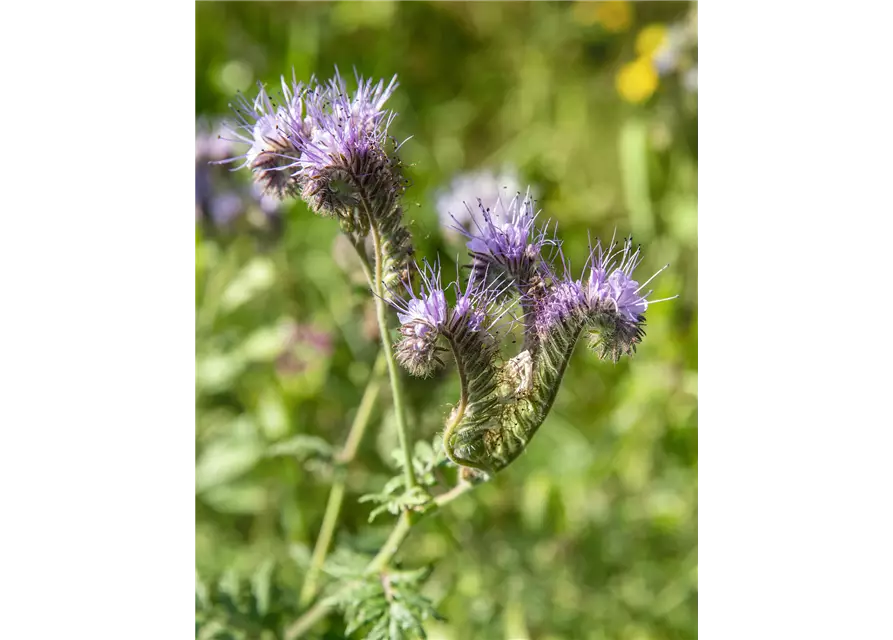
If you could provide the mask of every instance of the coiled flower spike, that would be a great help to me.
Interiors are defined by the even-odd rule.
[[[587,271],[578,279],[573,278],[558,242],[548,238],[545,231],[536,228],[532,221],[532,209],[515,209],[510,221],[498,226],[488,216],[487,225],[468,242],[475,265],[496,269],[509,278],[524,312],[524,344],[520,353],[503,364],[496,363],[496,349],[490,349],[485,356],[491,359],[479,368],[495,378],[495,383],[475,389],[476,393],[465,394],[466,383],[463,379],[463,395],[447,422],[443,445],[450,459],[463,467],[463,475],[492,474],[504,468],[521,454],[551,410],[566,368],[580,335],[588,328],[592,347],[601,358],[617,362],[622,355],[632,355],[644,336],[645,313],[647,306],[663,300],[649,300],[650,292],[641,292],[666,266],[641,285],[633,279],[633,272],[642,260],[640,248],[633,250],[631,237],[620,247],[613,240],[605,250],[599,242],[591,246]],[[563,271],[559,276],[552,261],[543,257],[542,248],[548,244],[555,246]],[[469,412],[467,399],[474,401],[475,411]],[[472,278],[479,277],[480,270],[472,269]]]
[[[505,290],[485,284],[487,278],[479,278],[472,274],[463,291],[457,281],[448,285],[456,288],[456,304],[450,307],[446,302],[445,292],[440,283],[440,270],[426,265],[420,270],[422,282],[418,295],[409,288],[409,300],[391,299],[391,304],[397,309],[402,337],[395,347],[399,362],[413,375],[425,377],[443,365],[440,353],[448,350],[453,354],[460,380],[460,400],[452,412],[443,436],[446,454],[457,466],[478,467],[471,458],[463,456],[470,451],[458,444],[451,444],[456,437],[455,430],[461,423],[466,429],[487,430],[498,413],[498,344],[490,331],[506,312],[497,301]],[[446,347],[439,347],[439,339]]]

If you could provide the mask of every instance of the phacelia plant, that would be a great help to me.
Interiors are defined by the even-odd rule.
[[[387,133],[396,115],[384,106],[397,88],[396,77],[386,84],[357,77],[353,92],[337,72],[328,82],[282,81],[280,97],[275,101],[262,86],[253,101],[240,96],[234,107],[236,121],[231,127],[229,141],[246,145],[244,153],[221,161],[250,169],[258,188],[268,197],[303,199],[316,214],[336,220],[360,257],[377,307],[383,357],[388,367],[401,450],[397,461],[403,472],[379,494],[364,497],[383,504],[372,515],[388,510],[401,516],[385,547],[365,565],[351,568],[350,581],[333,596],[320,600],[286,631],[286,638],[297,638],[334,605],[347,611],[350,626],[404,624],[414,630],[430,612],[425,600],[416,599],[417,608],[395,615],[393,598],[383,591],[381,575],[419,516],[439,508],[511,464],[525,450],[551,410],[575,346],[584,334],[600,359],[615,362],[634,353],[644,338],[647,307],[657,302],[646,288],[657,273],[640,283],[634,274],[641,261],[641,249],[629,239],[591,244],[588,261],[578,277],[571,272],[554,225],[542,221],[529,189],[510,198],[479,194],[478,210],[448,212],[455,233],[465,236],[469,259],[468,278],[443,285],[439,262],[416,264],[401,202],[406,186],[396,141]],[[453,360],[460,383],[460,398],[446,417],[437,452],[429,448],[422,462],[413,453],[404,416],[399,365],[414,376],[427,378]],[[300,601],[307,605],[317,593],[316,583],[331,540],[344,489],[343,479],[334,486]],[[432,469],[442,462],[460,468],[458,486],[433,498],[427,490],[434,482]],[[507,352],[505,324],[520,327],[524,340],[514,355]],[[364,423],[349,435],[341,461],[348,460],[355,454]],[[351,594],[361,592],[388,610],[360,606]],[[393,332],[390,322],[399,322],[399,330]]]

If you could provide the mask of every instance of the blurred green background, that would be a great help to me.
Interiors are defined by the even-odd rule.
[[[424,590],[445,620],[425,623],[429,638],[693,638],[697,628],[697,4],[676,2],[458,3],[406,2],[270,3],[196,3],[196,536],[197,636],[270,638],[301,613],[296,598],[320,525],[332,476],[331,453],[342,446],[379,350],[372,301],[339,238],[337,224],[312,215],[302,202],[273,203],[254,197],[248,173],[206,164],[225,151],[214,130],[238,90],[253,98],[258,80],[277,93],[280,75],[327,79],[337,65],[353,87],[353,72],[386,80],[397,73],[400,86],[387,105],[399,113],[390,131],[399,141],[412,136],[400,150],[411,183],[404,202],[418,257],[441,258],[445,274],[453,274],[463,248],[440,227],[436,198],[461,173],[509,169],[535,188],[543,217],[557,220],[566,253],[578,273],[586,258],[588,237],[632,234],[643,246],[640,282],[668,261],[672,266],[654,281],[656,299],[678,293],[680,298],[648,308],[646,337],[635,358],[604,364],[581,344],[575,352],[553,410],[521,458],[496,477],[416,527],[397,559],[408,568],[434,563]],[[335,546],[375,552],[391,528],[390,515],[367,524],[372,505],[357,503],[358,496],[379,490],[394,472],[391,453],[397,445],[386,380],[358,457],[351,466]],[[431,380],[406,379],[413,438],[431,442],[457,396],[458,382],[450,367]],[[343,623],[337,613],[315,627],[315,637],[343,638]]]

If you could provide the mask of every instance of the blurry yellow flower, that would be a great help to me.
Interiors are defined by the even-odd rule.
[[[639,57],[635,61],[627,63],[621,67],[616,78],[616,88],[621,97],[626,101],[637,104],[645,101],[653,95],[658,85],[658,74],[647,57]]]
[[[629,2],[620,0],[596,2],[579,1],[574,3],[573,14],[576,21],[581,24],[588,25],[599,23],[608,31],[614,33],[619,33],[627,30],[632,22],[632,10]]]
[[[638,55],[645,58],[650,58],[661,49],[667,39],[667,29],[665,25],[658,24],[654,24],[645,27],[640,31],[636,38],[635,45],[635,49]]]

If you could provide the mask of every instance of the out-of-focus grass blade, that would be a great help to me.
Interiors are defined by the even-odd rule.
[[[625,205],[628,211],[633,234],[651,238],[654,231],[654,220],[649,188],[647,130],[645,122],[631,117],[623,123],[619,135],[619,153],[621,165],[621,177]]]

